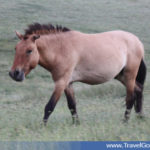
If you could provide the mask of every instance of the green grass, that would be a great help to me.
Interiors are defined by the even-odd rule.
[[[3,141],[15,140],[22,141],[56,141],[95,140],[93,141],[102,140],[150,140],[150,99],[149,101],[150,93],[150,40],[149,42],[150,36],[150,0],[128,0],[124,1],[112,0],[114,1],[106,0],[82,0],[70,1],[60,0],[50,1],[44,0],[39,2],[36,0],[14,0],[10,2],[6,0],[2,0],[0,7],[0,140]],[[16,30],[22,32],[27,25],[34,22],[46,23],[50,22],[54,24],[60,24],[69,28],[89,33],[96,32],[101,32],[110,30],[121,29],[134,33],[141,39],[145,47],[145,59],[148,71],[145,87],[144,96],[144,107],[145,119],[141,120],[137,119],[133,110],[129,123],[124,125],[122,121],[125,109],[124,103],[125,93],[125,89],[118,81],[112,81],[108,83],[96,86],[91,86],[79,83],[74,84],[77,102],[77,108],[81,124],[77,126],[72,125],[71,115],[67,107],[66,98],[62,96],[55,110],[49,119],[47,127],[43,127],[41,124],[45,105],[48,101],[53,90],[54,85],[50,75],[47,71],[40,67],[38,67],[32,71],[26,80],[22,83],[16,83],[9,78],[8,73],[12,65],[14,53],[14,47],[17,41],[14,31]]]

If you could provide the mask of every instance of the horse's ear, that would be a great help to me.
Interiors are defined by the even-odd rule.
[[[34,35],[32,38],[33,42],[34,41],[40,38],[40,35]]]
[[[16,31],[15,32],[16,34],[19,39],[22,40],[23,39],[23,35]]]

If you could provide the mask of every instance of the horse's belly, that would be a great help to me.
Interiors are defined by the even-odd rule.
[[[74,72],[71,78],[71,82],[79,81],[82,82],[90,84],[98,84],[103,83],[107,81],[108,81],[108,77],[107,79],[105,75],[104,77],[104,75],[91,72],[86,71],[82,72],[81,72],[75,71],[77,72]]]
[[[95,68],[87,69],[83,68],[75,69],[71,77],[70,82],[73,82],[78,81],[90,84],[100,84],[108,81],[114,78],[119,72],[122,68],[118,68],[118,70],[112,69],[113,70],[109,69],[109,65],[107,69],[105,68],[99,68],[95,66]]]

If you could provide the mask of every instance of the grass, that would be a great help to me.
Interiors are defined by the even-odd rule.
[[[65,141],[71,141],[80,140],[87,141],[91,140],[95,141],[116,140],[125,140],[129,141],[138,140],[150,140],[150,132],[149,128],[150,124],[150,103],[149,99],[150,93],[150,80],[149,76],[150,72],[150,47],[149,49],[150,26],[149,22],[150,18],[150,0],[131,0],[121,1],[115,0],[111,1],[107,0],[103,1],[93,0],[94,1],[87,0],[79,1],[81,0],[71,1],[59,0],[51,1],[43,0],[39,2],[35,0],[16,0],[9,2],[3,0],[0,6],[0,140],[3,141]],[[40,67],[38,67],[32,71],[26,80],[22,83],[16,83],[9,78],[8,73],[12,64],[14,53],[14,47],[17,41],[14,31],[16,30],[22,32],[27,25],[34,22],[46,23],[50,22],[54,24],[60,24],[76,30],[89,33],[96,32],[101,32],[110,30],[121,29],[134,33],[141,39],[145,47],[145,59],[148,71],[145,87],[144,96],[144,108],[145,118],[143,121],[136,118],[134,111],[132,113],[131,118],[128,124],[123,124],[122,121],[125,109],[124,105],[125,91],[124,87],[116,81],[112,81],[108,83],[96,86],[91,86],[79,83],[75,83],[74,86],[76,95],[78,112],[81,124],[78,126],[73,126],[70,113],[68,109],[64,95],[61,98],[54,112],[49,119],[47,127],[41,126],[42,119],[45,105],[48,101],[50,96],[52,93],[54,85],[50,75],[47,71]]]

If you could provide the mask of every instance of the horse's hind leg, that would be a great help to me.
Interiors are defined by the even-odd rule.
[[[135,82],[137,70],[131,70],[125,68],[114,78],[120,81],[126,88],[126,110],[124,116],[126,121],[127,120],[128,120],[130,116],[131,111],[135,101]]]
[[[137,116],[142,117],[142,112],[143,98],[143,86],[141,85],[137,82],[136,81],[136,85],[134,93],[135,93],[135,99],[134,106],[135,112],[139,115]]]
[[[65,94],[67,99],[68,107],[70,110],[72,116],[73,122],[73,124],[79,124],[78,114],[77,113],[76,106],[76,102],[73,89],[71,84],[69,85],[68,86],[65,90]]]
[[[135,98],[134,90],[135,84],[135,80],[133,79],[129,79],[131,80],[126,81],[126,93],[127,91],[126,100],[126,110],[124,116],[126,121],[129,119],[132,108],[134,104]]]
[[[114,78],[120,81],[126,88],[127,89],[126,104],[127,110],[126,108],[125,117],[127,119],[129,119],[129,116],[134,103],[135,112],[141,117],[142,117],[142,113],[143,97],[143,92],[144,84],[146,76],[146,66],[143,60],[141,60],[139,67],[137,62],[135,65],[136,66],[128,67],[125,68]]]

